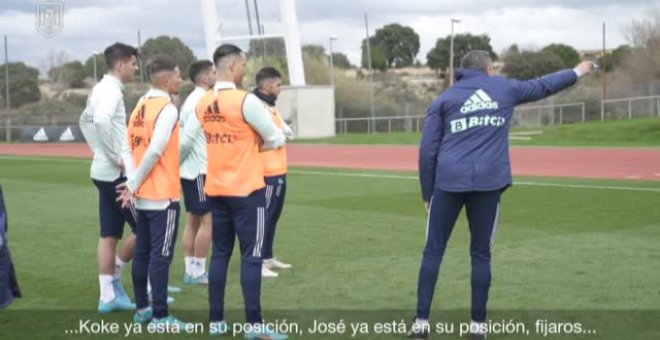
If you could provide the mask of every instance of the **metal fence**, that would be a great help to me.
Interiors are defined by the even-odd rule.
[[[579,122],[585,122],[586,118],[585,103],[571,103],[555,105],[521,106],[516,108],[512,120],[512,126],[533,127],[538,127],[548,125],[563,124]],[[397,116],[372,118],[368,117],[352,118],[340,118],[336,119],[336,133],[340,134],[355,133],[369,133],[378,132],[382,133],[403,132],[421,132],[424,124],[425,115],[415,115],[413,116]]]
[[[644,96],[640,97],[636,97],[616,99],[612,99],[601,101],[601,120],[603,121],[611,119],[622,119],[649,118],[660,117],[660,96]]]
[[[587,102],[541,105],[524,105],[515,108],[511,123],[515,127],[538,127],[576,123],[583,123],[588,121],[645,118],[660,118],[660,96],[644,96],[597,101],[590,106],[588,111]],[[336,118],[336,133],[340,134],[353,133],[367,133],[380,132],[384,133],[399,132],[420,132],[423,128],[425,116],[421,115],[408,116],[407,116],[344,118]],[[599,116],[597,106],[599,102],[601,106]]]
[[[358,133],[369,133],[380,132],[384,133],[401,132],[420,132],[423,126],[425,115],[416,115],[414,116],[402,116],[380,117],[372,118],[368,117],[364,118],[339,118],[335,120],[337,134]]]
[[[603,120],[649,118],[660,118],[660,96],[644,96],[591,102],[589,106],[584,102],[543,105],[527,105],[516,107],[510,124],[515,127],[537,127],[585,122],[593,120]],[[14,125],[8,120],[0,120],[0,141],[44,141],[43,135],[47,135],[49,141],[81,141],[82,137],[77,128],[77,123],[58,121],[52,119],[32,122],[24,125]],[[336,134],[359,133],[422,132],[426,115],[403,115],[403,116],[344,118],[336,118],[335,123]],[[600,114],[597,106],[600,102]]]
[[[583,101],[578,103],[574,103],[528,106],[520,106],[515,108],[511,124],[512,126],[521,127],[538,127],[550,125],[584,122],[587,120],[586,113],[586,106]]]

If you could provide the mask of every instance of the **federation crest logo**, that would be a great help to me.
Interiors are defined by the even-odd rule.
[[[36,28],[38,32],[47,37],[52,37],[60,33],[63,28],[63,14],[64,0],[38,0],[36,4]]]

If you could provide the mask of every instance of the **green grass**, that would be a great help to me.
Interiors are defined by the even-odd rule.
[[[544,131],[539,135],[533,135],[530,141],[516,140],[511,140],[511,145],[518,146],[608,146],[631,147],[660,147],[660,119],[636,119],[634,120],[625,120],[601,122],[593,122],[536,128],[514,128],[512,132],[529,131]],[[295,142],[300,143],[339,144],[357,144],[416,145],[420,142],[421,133],[414,133],[396,132],[394,133],[387,133],[369,134],[353,133],[342,135],[338,135],[334,138],[312,139],[300,139]]]
[[[583,322],[598,331],[598,339],[657,339],[660,298],[660,255],[657,248],[660,237],[660,182],[517,178],[520,183],[505,193],[493,264],[493,282],[489,306],[495,320],[539,318]],[[267,319],[310,322],[314,318],[350,322],[376,320],[408,320],[414,314],[417,278],[426,223],[415,174],[335,170],[293,169],[289,177],[289,194],[277,237],[276,254],[295,266],[275,280],[264,280],[262,305]],[[96,338],[89,335],[66,335],[65,329],[78,329],[78,319],[101,320],[95,312],[98,295],[96,247],[98,237],[96,192],[88,177],[89,161],[66,159],[33,159],[0,157],[0,177],[10,217],[10,244],[24,297],[16,301],[8,310],[0,312],[0,338],[63,339]],[[469,236],[464,215],[458,222],[446,253],[434,302],[434,321],[447,320],[465,321],[469,318],[470,294]],[[205,322],[207,310],[206,288],[186,286],[171,309],[173,314],[189,321]],[[243,321],[237,250],[231,264],[226,298],[230,321]],[[180,286],[183,270],[180,230],[170,281]],[[103,320],[121,323],[129,322],[132,313],[111,314]],[[360,338],[385,339],[402,337],[371,334]],[[131,293],[130,275],[125,275],[124,284]],[[651,329],[644,336],[638,328],[644,326]],[[123,334],[101,338],[122,338]],[[577,337],[563,336],[556,339],[569,339]],[[347,335],[328,338],[351,338]]]

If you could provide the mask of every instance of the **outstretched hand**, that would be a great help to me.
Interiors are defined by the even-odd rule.
[[[579,74],[584,75],[586,75],[595,70],[598,66],[594,62],[588,61],[583,61],[575,67],[575,70],[579,72]]]

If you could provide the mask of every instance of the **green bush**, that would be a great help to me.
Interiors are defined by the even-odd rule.
[[[84,107],[77,106],[62,100],[47,99],[36,103],[27,104],[18,109],[13,111],[12,116],[12,124],[17,125],[50,124],[72,124],[77,122]]]
[[[62,100],[73,106],[80,108],[80,111],[85,108],[87,101],[88,96],[86,95],[78,94],[74,93],[70,93],[65,96],[64,96]]]
[[[149,90],[150,86],[148,83],[132,83],[125,85],[124,91],[124,102],[126,109],[127,118],[128,118],[137,104],[140,98]]]

